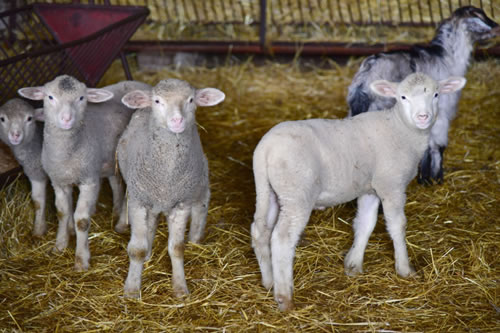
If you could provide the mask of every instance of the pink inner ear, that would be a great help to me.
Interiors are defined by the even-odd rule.
[[[45,96],[44,92],[43,87],[25,87],[27,88],[22,88],[18,90],[18,93],[22,96],[29,99],[34,100],[43,100]]]
[[[87,89],[87,97],[89,102],[95,103],[99,103],[104,102],[109,100],[114,97],[113,93],[104,89],[96,89],[91,88]]]
[[[133,91],[131,92],[126,94],[122,99],[122,103],[131,108],[144,108],[150,106],[151,106],[151,98],[149,95],[142,91]]]
[[[195,97],[195,101],[198,106],[212,106],[217,104],[221,102],[225,99],[225,96],[223,92],[217,89],[213,88],[205,88],[197,91]]]

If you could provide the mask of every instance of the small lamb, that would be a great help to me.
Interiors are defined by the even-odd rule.
[[[43,124],[35,120],[43,121],[43,109],[35,109],[25,101],[15,98],[10,100],[0,107],[0,139],[10,147],[16,159],[23,168],[24,172],[30,181],[32,190],[32,199],[35,209],[35,219],[32,234],[36,237],[41,237],[46,233],[47,227],[45,219],[46,195],[46,189],[48,178],[42,167],[41,158],[43,135]]]
[[[345,271],[349,276],[362,272],[364,251],[371,233],[376,223],[379,203],[382,202],[387,228],[394,242],[396,272],[404,278],[415,272],[409,263],[405,240],[406,218],[404,212],[406,186],[416,176],[418,163],[427,148],[430,129],[437,116],[438,93],[447,94],[461,89],[466,81],[461,77],[451,77],[438,83],[424,74],[416,73],[410,75],[399,84],[382,80],[371,83],[371,90],[383,96],[396,98],[397,102],[390,110],[365,113],[356,117],[339,120],[319,119],[286,122],[279,124],[266,133],[255,149],[253,163],[256,188],[256,210],[251,228],[252,244],[261,269],[263,286],[267,288],[274,287],[274,296],[281,311],[293,309],[293,262],[296,245],[313,209],[336,205],[358,198],[358,212],[353,224],[354,234],[354,243],[345,260]]]
[[[128,211],[131,228],[131,237],[128,247],[130,266],[124,289],[125,297],[140,297],[141,279],[144,262],[150,258],[159,213],[164,213],[168,220],[169,237],[168,250],[172,264],[172,282],[174,293],[178,298],[189,293],[184,274],[184,235],[188,219],[191,214],[189,241],[199,242],[203,234],[207,216],[210,193],[209,186],[208,163],[203,151],[195,120],[196,106],[211,106],[222,102],[225,97],[224,93],[214,88],[195,89],[187,82],[175,79],[167,79],[158,83],[151,92],[138,90],[129,93],[123,97],[122,102],[130,108],[147,108],[136,111],[118,144],[117,153],[120,168],[128,190]]]
[[[113,192],[113,211],[117,214],[121,214],[124,193],[120,178],[115,166],[115,152],[118,139],[130,120],[132,111],[121,104],[120,100],[127,92],[137,89],[148,89],[150,85],[132,81],[125,81],[99,89],[88,88],[76,79],[67,75],[62,75],[40,87],[23,88],[18,91],[20,95],[33,100],[43,100],[45,122],[42,155],[42,164],[51,181],[55,191],[56,207],[58,211],[59,223],[54,251],[62,251],[67,247],[69,234],[76,227],[76,237],[75,270],[80,271],[88,270],[90,255],[88,247],[88,234],[91,222],[90,217],[94,213],[102,178],[108,178]],[[77,185],[80,191],[74,215],[72,213],[73,209],[72,196],[73,185]],[[126,229],[126,216],[121,216],[115,229],[122,231]]]
[[[366,58],[362,63],[351,84],[348,89],[349,116],[354,116],[368,111],[385,110],[395,105],[395,99],[379,96],[370,92],[370,85],[373,81],[383,79],[391,81],[401,81],[408,75],[415,72],[422,72],[437,80],[441,80],[451,76],[465,76],[476,42],[500,36],[500,26],[486,15],[483,10],[472,6],[466,6],[456,9],[451,16],[440,24],[433,39],[428,46],[415,45],[408,51],[396,51],[376,54]],[[431,184],[434,180],[441,184],[443,180],[443,154],[448,142],[448,132],[450,124],[457,112],[460,92],[439,98],[439,114],[431,130],[429,138],[429,146],[421,161],[417,180],[421,183]]]

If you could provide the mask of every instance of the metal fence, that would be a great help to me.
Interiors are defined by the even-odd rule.
[[[75,2],[85,3],[133,5],[148,6],[151,12],[149,19],[156,22],[169,23],[214,24],[256,24],[263,20],[262,13],[266,12],[265,20],[267,24],[281,25],[326,24],[369,25],[404,25],[427,26],[434,25],[450,15],[456,8],[467,5],[472,5],[482,8],[491,19],[500,14],[500,2],[496,0],[330,0],[80,0]],[[51,2],[55,3],[74,2],[70,0],[27,0],[28,3],[37,2]]]
[[[489,17],[497,21],[500,16],[500,0],[292,0],[80,0],[11,0],[11,2],[51,2],[56,3],[73,2],[103,4],[147,6],[151,12],[148,18],[149,36],[140,33],[146,29],[141,29],[127,45],[125,50],[134,51],[149,49],[157,49],[173,51],[227,52],[240,53],[294,53],[299,50],[304,54],[332,54],[365,55],[384,50],[405,48],[409,42],[403,39],[396,43],[389,37],[373,42],[356,41],[347,37],[342,40],[335,39],[339,34],[329,39],[299,38],[306,28],[316,31],[322,31],[348,29],[376,29],[375,33],[392,27],[416,29],[434,27],[460,6],[471,5],[482,8]],[[500,47],[489,48],[489,54],[500,55]],[[287,32],[294,29],[301,31],[291,39]],[[189,35],[185,32],[193,31],[197,27],[196,33]]]

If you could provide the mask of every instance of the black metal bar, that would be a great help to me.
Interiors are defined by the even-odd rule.
[[[226,54],[230,49],[233,54],[295,54],[300,50],[301,54],[306,55],[326,55],[349,56],[365,56],[377,53],[398,50],[409,50],[412,45],[399,43],[376,44],[368,45],[361,43],[347,43],[313,42],[300,43],[290,42],[274,42],[266,46],[263,50],[259,42],[241,42],[223,41],[217,42],[207,41],[203,42],[183,41],[129,41],[124,48],[125,51],[137,52],[141,50],[179,52],[200,52]],[[500,45],[484,49],[478,49],[474,52],[478,55],[487,54],[494,56],[500,56]]]
[[[129,68],[128,62],[126,58],[124,51],[120,52],[120,57],[125,74],[127,79],[129,80],[133,80],[133,78]]]
[[[260,0],[260,19],[259,38],[260,46],[263,52],[266,48],[266,44],[267,26],[267,1],[265,0]]]
[[[420,22],[423,23],[424,21],[423,22],[422,10],[421,1],[418,1],[417,4],[417,10],[418,8]]]

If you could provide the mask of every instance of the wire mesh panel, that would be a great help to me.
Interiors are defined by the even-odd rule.
[[[102,15],[106,9],[101,6],[36,4],[0,13],[0,22],[3,27],[0,31],[0,88],[1,92],[0,103],[15,96],[19,87],[40,85],[60,74],[68,74],[74,76],[90,86],[95,86],[113,60],[118,54],[125,43],[147,16],[148,12],[147,8],[133,7],[124,7],[119,9],[126,13],[110,21],[108,17]],[[100,14],[103,21],[99,29],[89,32],[90,19],[96,25],[96,19]],[[116,16],[116,9],[106,8],[110,11]],[[91,16],[92,10],[97,15]]]

